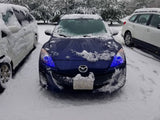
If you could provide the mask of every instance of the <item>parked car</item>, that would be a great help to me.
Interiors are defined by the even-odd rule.
[[[45,31],[46,35],[51,35],[50,40],[44,44],[42,48],[40,53],[39,64],[39,68],[40,82],[41,86],[50,90],[56,91],[60,91],[87,90],[95,92],[109,92],[111,93],[121,88],[125,84],[126,78],[126,60],[124,52],[122,47],[119,43],[114,40],[113,35],[119,34],[115,32],[111,34],[108,26],[105,26],[104,22],[101,17],[97,15],[79,14],[72,14],[70,15],[64,15],[61,19],[59,23],[54,29],[53,31],[49,30]]]
[[[0,4],[0,92],[3,92],[6,86],[7,81],[8,82],[12,75],[12,70],[14,70],[30,51],[36,46],[37,40],[37,25],[33,16],[30,14],[28,9],[24,7],[18,5],[6,4]]]
[[[149,50],[156,53],[156,54],[160,55],[160,8],[142,8],[144,9],[139,9],[135,10],[135,11],[128,20],[125,21],[122,30],[122,36],[124,37],[124,41],[127,46],[132,46],[135,44],[139,46]]]

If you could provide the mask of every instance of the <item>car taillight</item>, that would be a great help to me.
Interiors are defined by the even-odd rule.
[[[123,24],[124,26],[126,24],[126,20]]]

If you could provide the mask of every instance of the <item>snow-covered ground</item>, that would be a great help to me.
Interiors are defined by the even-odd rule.
[[[37,47],[26,60],[22,67],[19,69],[13,79],[8,83],[8,87],[4,93],[0,95],[0,120],[160,120],[160,61],[148,54],[143,52],[136,48],[129,48],[125,46],[124,47],[127,59],[127,82],[125,86],[118,92],[112,95],[94,94],[88,94],[84,93],[76,94],[75,93],[69,94],[53,94],[47,91],[40,88],[38,80],[38,61],[40,49],[43,43],[44,43],[50,38],[44,34],[44,30],[49,29],[53,29],[53,26],[49,25],[39,25],[39,43]],[[123,44],[123,40],[119,32],[119,35],[115,37],[117,41]],[[121,27],[114,27],[114,29],[121,30]]]

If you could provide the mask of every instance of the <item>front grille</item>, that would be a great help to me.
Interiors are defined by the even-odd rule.
[[[52,72],[52,74],[54,78],[55,80],[56,78],[57,83],[65,88],[70,88],[68,87],[72,88],[73,86],[73,79],[72,78],[77,75],[75,75],[72,77],[68,76],[64,74],[59,74]],[[104,85],[108,84],[110,82],[108,82],[111,78],[113,74],[113,72],[109,72],[107,73],[97,74],[93,74],[95,75],[94,88],[98,88],[103,86]]]

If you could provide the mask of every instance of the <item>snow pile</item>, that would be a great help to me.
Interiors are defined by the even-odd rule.
[[[0,3],[0,13],[6,13],[7,10],[11,10],[13,8],[17,10],[21,10],[22,12],[22,10],[27,11],[29,11],[27,8],[22,6],[11,4]]]
[[[105,52],[99,53],[95,51],[92,53],[93,52],[88,52],[85,50],[81,51],[83,52],[78,52],[72,51],[76,53],[76,55],[80,56],[88,61],[93,62],[95,62],[99,60],[103,60],[107,61],[111,59],[111,57],[112,57],[116,54],[113,52],[111,52],[107,50],[103,51]]]
[[[95,20],[99,19],[103,19],[98,15],[88,14],[71,14],[69,15],[65,15],[61,18],[62,20],[65,19],[97,19]]]
[[[103,92],[108,92],[112,93],[114,91],[118,89],[124,85],[126,80],[126,73],[125,75],[126,70],[123,70],[115,69],[115,73],[113,74],[111,79],[109,80],[109,84],[106,84],[108,85],[101,87],[103,88],[98,89],[98,91]],[[116,82],[118,83],[116,85],[112,85]]]
[[[160,8],[143,8],[139,9],[137,9],[133,12],[135,13],[142,12],[159,12],[160,14]]]
[[[106,46],[113,49],[115,48],[117,51],[119,49],[118,45],[113,41],[109,41],[108,44],[106,42],[105,45]]]

